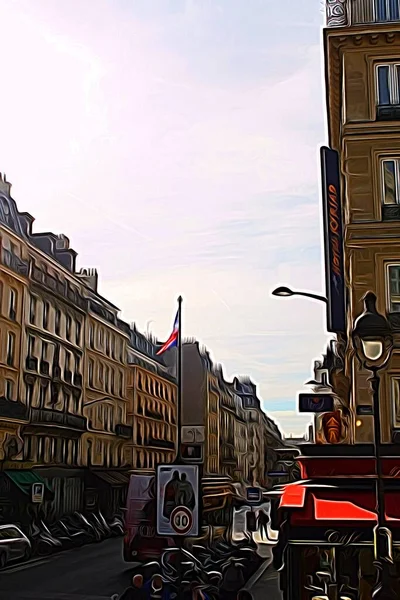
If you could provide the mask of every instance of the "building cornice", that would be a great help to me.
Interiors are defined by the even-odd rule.
[[[324,44],[326,91],[327,113],[330,145],[333,149],[340,150],[340,137],[343,132],[341,120],[342,114],[343,87],[342,74],[343,70],[342,59],[344,50],[381,47],[387,45],[400,45],[400,34],[398,23],[387,23],[383,24],[374,24],[337,28],[324,28]]]

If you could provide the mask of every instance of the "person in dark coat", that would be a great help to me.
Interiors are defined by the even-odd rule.
[[[268,538],[268,529],[267,527],[270,520],[268,515],[266,514],[264,510],[260,510],[258,516],[258,527],[259,527],[262,538]]]
[[[174,509],[177,505],[177,501],[178,491],[180,483],[179,472],[174,470],[171,480],[166,484],[165,489],[164,497],[163,516],[168,519],[170,519],[171,514]]]
[[[119,600],[148,600],[149,596],[148,592],[145,588],[143,584],[143,576],[140,574],[136,574],[132,580],[132,585],[124,591],[122,595],[120,596]]]

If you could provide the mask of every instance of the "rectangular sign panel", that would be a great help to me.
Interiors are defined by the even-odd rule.
[[[327,328],[329,332],[342,333],[346,331],[345,314],[345,292],[342,212],[340,192],[340,181],[339,156],[337,152],[326,147],[321,147],[322,187],[325,255],[326,279],[326,290],[328,301]]]
[[[157,469],[157,534],[169,536],[184,536],[193,537],[198,535],[199,509],[199,467],[195,465],[159,465]]]
[[[300,393],[298,397],[298,408],[299,412],[306,413],[318,413],[329,412],[333,411],[334,406],[334,402],[333,395],[329,394],[322,394]]]
[[[246,493],[247,501],[257,503],[261,501],[262,495],[261,489],[256,487],[251,487],[246,489]]]
[[[44,484],[42,483],[36,483],[32,484],[32,503],[41,503],[43,502],[44,492]]]

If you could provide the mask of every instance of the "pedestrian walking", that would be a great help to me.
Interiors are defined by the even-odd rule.
[[[262,538],[268,538],[268,524],[270,520],[269,516],[267,515],[265,511],[261,509],[259,512],[258,517],[258,526]]]

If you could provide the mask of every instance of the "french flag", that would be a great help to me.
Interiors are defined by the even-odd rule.
[[[177,346],[178,342],[179,334],[179,316],[180,310],[178,309],[174,322],[173,328],[172,332],[167,340],[163,345],[158,351],[155,355],[160,355],[166,351],[167,350],[175,346]]]

